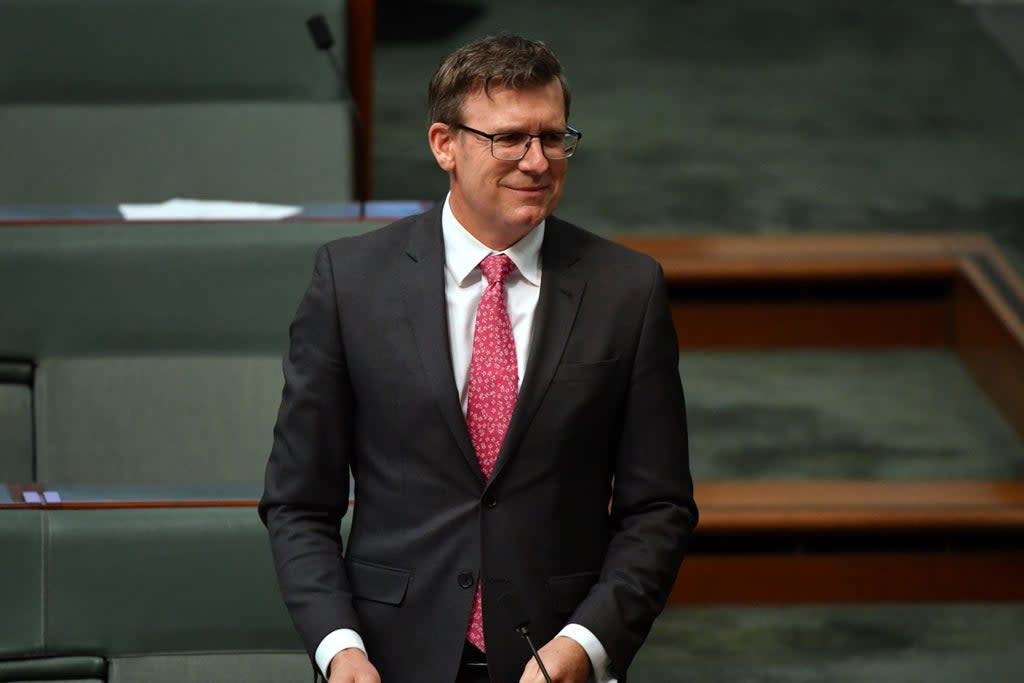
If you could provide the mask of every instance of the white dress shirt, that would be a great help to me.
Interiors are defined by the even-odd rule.
[[[445,256],[445,290],[450,348],[455,383],[464,415],[468,404],[468,380],[477,307],[487,284],[479,265],[484,258],[494,253],[505,253],[517,267],[505,280],[507,304],[517,353],[518,381],[521,386],[527,361],[542,277],[541,250],[545,228],[543,221],[515,244],[503,252],[496,252],[481,243],[464,228],[451,211],[448,197],[442,209],[442,232]],[[578,624],[568,624],[558,633],[577,641],[587,653],[594,671],[593,681],[600,683],[618,683],[609,669],[609,658],[604,647],[590,630]],[[365,652],[365,647],[358,633],[350,629],[340,629],[327,634],[314,653],[317,664],[326,677],[329,664],[334,655],[344,649],[355,647]]]

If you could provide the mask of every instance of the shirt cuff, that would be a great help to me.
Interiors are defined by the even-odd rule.
[[[569,623],[556,636],[563,636],[572,639],[581,645],[588,655],[593,671],[593,683],[619,683],[611,670],[609,657],[604,647],[595,635],[587,628],[575,623]]]
[[[329,633],[321,642],[315,652],[315,661],[325,679],[329,679],[328,670],[333,657],[344,649],[355,648],[366,654],[365,646],[360,636],[356,631],[349,629],[338,629]]]

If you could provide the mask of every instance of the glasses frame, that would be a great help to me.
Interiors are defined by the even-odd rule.
[[[539,134],[517,133],[529,136],[523,147],[522,154],[516,158],[504,159],[496,156],[494,148],[495,138],[511,133],[487,133],[460,123],[448,124],[455,128],[465,130],[488,140],[490,144],[490,151],[493,158],[500,161],[521,161],[527,154],[530,146],[534,139],[538,139],[551,132]],[[562,160],[570,158],[574,155],[583,136],[582,132],[566,125],[566,130],[561,134],[575,136],[576,143],[570,153],[564,156],[550,158],[547,154],[542,143],[540,147],[542,154],[549,160]]]

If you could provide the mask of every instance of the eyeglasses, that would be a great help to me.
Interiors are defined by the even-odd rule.
[[[489,140],[492,156],[496,159],[504,161],[519,161],[525,157],[534,138],[540,141],[542,153],[548,160],[559,160],[571,157],[575,153],[583,134],[569,126],[565,132],[548,132],[535,135],[521,132],[497,133],[488,133],[460,124],[449,124]]]

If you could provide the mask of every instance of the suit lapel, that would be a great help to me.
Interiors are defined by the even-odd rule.
[[[468,432],[456,389],[451,359],[445,292],[444,254],[440,220],[441,211],[438,207],[423,215],[411,229],[409,243],[406,251],[409,261],[401,274],[407,312],[427,379],[441,413],[467,463],[482,481],[482,475]]]
[[[544,397],[561,359],[585,289],[585,280],[573,271],[572,267],[580,257],[568,233],[568,227],[552,216],[547,222],[542,250],[542,284],[536,311],[528,361],[517,402],[500,454],[490,481],[494,481],[505,464],[518,447]]]

